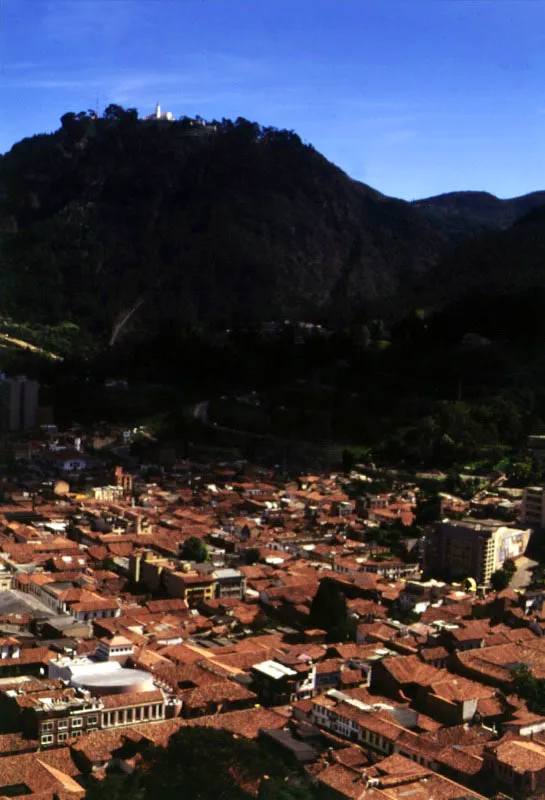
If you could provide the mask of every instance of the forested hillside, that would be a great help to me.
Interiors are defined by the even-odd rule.
[[[370,305],[402,292],[404,285],[436,263],[444,246],[430,221],[410,204],[388,198],[353,180],[290,131],[265,128],[243,119],[216,121],[207,126],[186,118],[172,123],[138,120],[136,112],[111,106],[100,120],[87,113],[64,115],[59,131],[22,141],[0,160],[2,237],[1,301],[5,314],[50,324],[68,320],[107,338],[133,326],[153,329],[156,319],[229,325],[272,318],[341,318],[361,305]]]
[[[415,201],[414,205],[421,210],[430,219],[445,238],[451,241],[460,240],[483,232],[505,230],[530,211],[545,204],[545,191],[538,191],[514,198],[501,199],[487,192],[464,191],[448,193]]]

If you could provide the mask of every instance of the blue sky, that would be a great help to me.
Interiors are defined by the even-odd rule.
[[[77,111],[112,102],[137,107],[141,114],[150,113],[156,101],[177,116],[184,114],[215,118],[244,116],[264,124],[292,128],[346,172],[387,194],[410,199],[452,190],[483,189],[505,197],[545,188],[545,1],[531,0],[0,0],[0,153],[22,137],[54,130],[65,110]]]

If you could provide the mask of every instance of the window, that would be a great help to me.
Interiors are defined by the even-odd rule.
[[[71,727],[74,728],[81,728],[82,726],[82,718],[73,718],[71,721]]]
[[[41,744],[44,745],[50,744],[52,743],[54,739],[53,735],[49,734],[41,737]]]
[[[68,732],[59,732],[57,737],[57,741],[59,742],[63,742],[67,740],[68,736]]]
[[[47,721],[49,722],[44,722],[42,725],[42,732],[51,731],[54,729],[54,723],[51,721]]]
[[[97,725],[98,721],[98,717],[95,715],[91,716],[87,716],[87,724],[88,726],[92,726]]]
[[[64,719],[63,720],[59,720],[57,726],[58,730],[66,730],[68,727],[68,720]]]

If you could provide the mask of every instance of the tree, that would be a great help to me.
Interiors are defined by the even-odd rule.
[[[543,713],[545,709],[545,680],[536,678],[531,671],[526,665],[521,665],[515,672],[514,686],[517,694],[522,698],[527,701],[530,708],[538,713]]]
[[[84,112],[76,114],[73,112],[66,112],[61,118],[61,126],[63,131],[67,136],[67,137],[75,142],[80,141],[86,134],[92,121],[91,116]]]
[[[426,525],[441,519],[441,511],[442,505],[440,496],[437,492],[428,497],[419,496],[415,508],[415,524],[421,526]]]
[[[259,124],[249,121],[242,117],[238,117],[235,122],[233,131],[236,135],[237,139],[242,143],[247,144],[255,142],[259,139],[260,133],[260,128]]]
[[[479,483],[478,479],[472,478],[464,478],[456,470],[452,469],[447,471],[447,476],[445,482],[445,487],[448,492],[469,501],[478,489],[479,487]]]
[[[533,473],[534,465],[531,453],[526,453],[519,456],[518,460],[512,462],[508,467],[506,472],[509,482],[517,486],[527,486],[531,481]]]
[[[367,350],[371,343],[371,335],[368,325],[361,323],[355,323],[350,326],[348,333],[350,342],[353,348],[356,353],[361,353]]]
[[[157,752],[151,769],[143,775],[143,781],[146,788],[146,798],[160,797],[164,800],[178,800],[182,795],[195,800],[209,800],[213,798],[235,800],[246,800],[248,794],[240,788],[236,778],[242,778],[248,767],[252,771],[258,763],[257,752],[258,748],[252,743],[244,739],[235,740],[232,734],[225,731],[196,728],[181,730],[172,736],[166,749]],[[203,753],[206,753],[206,763],[213,765],[213,769],[203,769]]]
[[[375,319],[371,321],[370,328],[370,332],[371,338],[373,342],[377,342],[383,339],[385,335],[385,327],[383,319]]]
[[[425,313],[421,310],[411,312],[408,316],[393,326],[392,331],[392,338],[395,343],[400,343],[404,345],[413,347],[421,345],[426,335],[426,328]]]
[[[402,609],[398,600],[393,605],[391,614],[392,618],[406,625],[410,625],[420,621],[421,615],[411,609]]]
[[[260,552],[259,548],[253,547],[255,548],[249,548],[245,553],[244,561],[248,565],[252,565],[256,564],[259,560],[260,556]]]
[[[342,468],[344,472],[348,473],[352,471],[355,467],[356,459],[353,452],[349,449],[345,449],[342,453]]]
[[[132,800],[144,800],[145,794],[138,773],[128,776],[117,774],[108,774],[103,780],[99,780],[92,776],[90,776],[85,796],[85,800],[123,800],[129,796]]]
[[[205,543],[197,537],[194,536],[187,539],[183,544],[181,554],[184,559],[198,563],[202,563],[209,560],[209,551]]]
[[[319,628],[326,630],[330,638],[335,641],[346,639],[349,631],[348,616],[345,596],[339,589],[336,583],[329,578],[324,578],[321,582],[311,605],[311,616],[312,624]]]
[[[73,112],[66,112],[60,119],[62,128],[69,129],[76,121],[76,114]]]
[[[498,569],[491,575],[490,582],[494,590],[498,592],[503,590],[507,588],[510,582],[510,578],[508,574],[503,569]]]
[[[231,732],[200,727],[191,728],[187,727],[180,730],[171,737],[166,748],[159,747],[145,751],[143,763],[130,775],[109,774],[102,782],[90,777],[85,800],[121,800],[128,797],[138,800],[154,800],[158,796],[165,800],[188,798],[192,800],[250,800],[258,794],[259,800],[308,800],[315,795],[310,788],[303,773],[296,768],[290,771],[283,761],[272,755],[258,742],[235,736]],[[203,757],[211,767],[203,769]]]
[[[517,568],[515,563],[513,559],[509,558],[503,562],[502,570],[507,574],[509,578],[510,583],[512,579],[515,574],[516,574]]]
[[[117,104],[111,104],[106,107],[102,118],[109,120],[114,120],[118,121],[122,119],[126,112],[123,107]]]

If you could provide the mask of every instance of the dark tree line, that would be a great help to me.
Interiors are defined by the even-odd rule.
[[[309,800],[317,796],[311,789],[299,768],[286,766],[282,759],[271,754],[261,743],[236,736],[227,731],[193,727],[182,728],[172,736],[166,748],[155,748],[145,754],[142,765],[130,775],[111,774],[101,781],[90,778],[86,796],[86,800],[150,800],[160,797],[169,800],[187,797],[193,800],[251,800],[257,790],[259,800]]]

